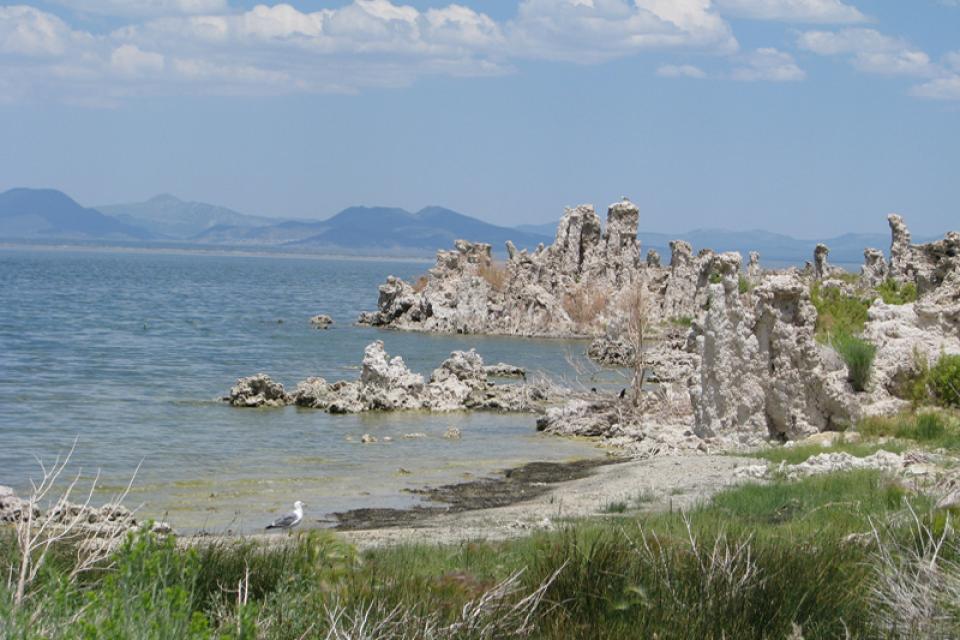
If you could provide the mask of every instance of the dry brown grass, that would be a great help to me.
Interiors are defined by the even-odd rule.
[[[563,308],[579,330],[587,329],[607,307],[609,301],[606,292],[592,290],[587,287],[580,287],[574,291],[566,294],[563,300]]]
[[[483,278],[495,291],[504,291],[506,287],[508,276],[508,272],[505,265],[494,262],[487,262],[489,263],[479,265],[477,272],[479,276]]]
[[[425,275],[421,275],[412,286],[412,288],[415,293],[419,293],[423,291],[427,286],[429,282],[429,278]]]

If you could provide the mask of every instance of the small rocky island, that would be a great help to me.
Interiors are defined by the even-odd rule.
[[[526,377],[522,368],[502,363],[487,366],[475,351],[455,351],[434,370],[428,381],[408,369],[400,356],[389,358],[382,341],[375,341],[365,348],[359,380],[329,383],[322,378],[312,377],[300,382],[292,393],[287,393],[282,385],[263,373],[239,379],[224,400],[234,407],[263,407],[292,405],[343,414],[370,411],[416,410],[449,411],[473,409],[523,412],[541,410],[550,401],[557,401],[557,392],[546,380],[509,384],[496,383],[489,378],[512,377]]]

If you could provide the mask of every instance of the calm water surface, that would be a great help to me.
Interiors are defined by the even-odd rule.
[[[253,530],[298,498],[308,503],[311,520],[322,520],[332,511],[364,506],[406,506],[417,500],[403,489],[459,480],[532,460],[562,460],[600,454],[588,445],[536,434],[533,416],[486,413],[380,413],[341,417],[299,408],[238,410],[217,402],[238,377],[264,370],[289,388],[312,374],[331,380],[357,378],[364,345],[382,338],[390,355],[401,355],[411,368],[426,374],[453,350],[476,347],[487,362],[505,361],[558,375],[568,372],[567,353],[582,352],[583,345],[573,342],[427,335],[374,330],[351,325],[360,311],[374,309],[378,286],[388,274],[409,278],[426,270],[426,263],[0,249],[0,483],[24,489],[38,471],[35,455],[49,461],[79,437],[74,469],[101,470],[106,496],[121,489],[141,464],[128,505],[141,505],[142,516],[169,519],[181,530]],[[314,331],[307,319],[318,312],[330,314],[337,324],[330,331]],[[394,437],[393,443],[359,444],[363,433]],[[444,440],[441,434],[452,424],[464,432],[461,441]],[[408,432],[426,432],[426,439],[402,440]]]

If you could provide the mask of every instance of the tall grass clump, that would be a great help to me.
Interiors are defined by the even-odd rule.
[[[831,342],[834,348],[846,365],[848,372],[848,378],[856,392],[862,392],[866,390],[871,376],[873,363],[877,350],[876,346],[861,338],[844,333],[839,333],[834,335]]]
[[[810,289],[811,301],[817,310],[816,335],[821,342],[829,342],[830,336],[843,334],[850,335],[858,335],[863,332],[868,316],[868,310],[873,300],[845,294],[837,287],[823,287],[820,282],[815,282]]]
[[[943,406],[960,407],[960,355],[941,355],[937,362],[929,371],[929,384],[938,403]]]
[[[918,299],[918,291],[915,283],[911,282],[903,284],[893,279],[888,279],[876,287],[877,292],[880,296],[884,303],[894,305],[901,305],[914,302]]]
[[[857,424],[857,430],[866,438],[890,437],[905,440],[909,440],[935,448],[954,450],[960,449],[960,420],[956,415],[946,411],[928,410],[917,413],[906,413],[893,416],[875,416],[863,419]],[[889,448],[889,443],[883,448]]]

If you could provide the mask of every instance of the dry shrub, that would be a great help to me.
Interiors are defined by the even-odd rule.
[[[412,288],[415,293],[419,293],[426,289],[429,282],[429,278],[425,275],[421,275],[412,286]]]
[[[580,287],[565,295],[563,301],[563,308],[579,330],[590,326],[607,307],[609,301],[606,292],[591,289],[587,287]]]
[[[505,291],[508,275],[507,266],[493,262],[478,265],[478,275],[488,282],[491,288],[497,291]]]

